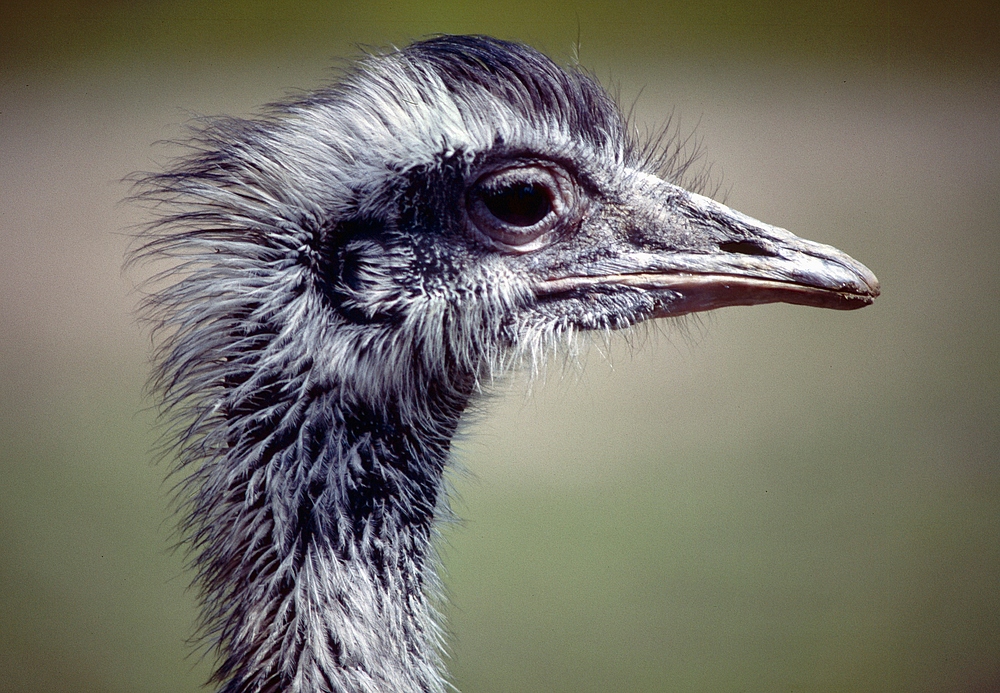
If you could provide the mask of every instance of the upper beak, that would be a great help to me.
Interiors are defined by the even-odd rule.
[[[649,317],[666,317],[730,306],[782,302],[834,309],[855,309],[871,304],[881,291],[878,280],[868,268],[835,248],[800,238],[783,229],[765,224],[710,199],[640,173],[634,196],[616,214],[624,231],[616,239],[617,252],[588,264],[582,272],[578,269],[570,276],[551,276],[535,288],[539,297],[606,289],[617,286],[643,290],[653,296],[655,308]]]

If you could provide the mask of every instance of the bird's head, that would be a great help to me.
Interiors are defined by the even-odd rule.
[[[562,68],[529,47],[480,37],[439,37],[363,61],[334,86],[276,106],[260,120],[215,120],[197,133],[196,151],[167,173],[145,179],[147,197],[181,206],[150,233],[148,251],[184,257],[186,277],[155,299],[176,330],[172,368],[209,359],[246,398],[265,383],[254,373],[290,371],[297,386],[339,387],[367,401],[447,382],[469,384],[511,354],[536,351],[556,338],[580,330],[622,329],[642,321],[729,306],[778,301],[847,310],[867,305],[879,294],[879,284],[870,270],[839,251],[757,221],[662,178],[654,160],[635,139],[617,106],[588,74]]]

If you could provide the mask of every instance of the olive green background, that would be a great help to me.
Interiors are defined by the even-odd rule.
[[[323,83],[362,46],[384,46],[439,32],[487,33],[530,42],[564,63],[578,58],[635,109],[640,128],[673,119],[685,136],[694,130],[729,205],[801,235],[838,246],[871,266],[885,291],[874,306],[852,314],[783,306],[728,310],[594,341],[575,364],[554,360],[542,378],[501,383],[456,446],[463,471],[451,475],[460,523],[444,527],[443,553],[453,681],[465,693],[544,691],[816,692],[867,691],[987,692],[1000,690],[1000,237],[1000,13],[989,3],[618,2],[395,3],[5,2],[0,30],[0,693],[198,691],[210,668],[186,643],[196,615],[182,553],[175,552],[168,464],[153,464],[154,413],[142,390],[151,345],[131,314],[144,270],[120,270],[130,230],[144,214],[125,203],[124,175],[160,167],[176,149],[153,142],[177,137],[194,113],[252,114],[259,104]]]

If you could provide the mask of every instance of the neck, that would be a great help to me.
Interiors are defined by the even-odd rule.
[[[257,691],[443,691],[436,619],[426,593],[437,590],[431,537],[434,515],[443,508],[442,475],[452,437],[472,389],[459,396],[424,392],[419,406],[405,404],[345,405],[340,392],[323,392],[286,410],[277,424],[245,426],[204,476],[193,516],[210,518],[196,532],[208,634],[216,639],[221,655],[215,679],[225,693]],[[403,413],[434,412],[433,420]]]

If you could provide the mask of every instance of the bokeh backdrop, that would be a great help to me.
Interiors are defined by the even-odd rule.
[[[910,691],[980,693],[1000,690],[1000,16],[995,3],[797,2],[793,0],[621,2],[255,2],[6,1],[0,13],[0,692],[151,693],[199,690],[210,668],[187,644],[196,615],[182,553],[175,551],[168,464],[153,464],[155,410],[143,390],[151,345],[132,315],[143,270],[121,271],[130,231],[144,214],[126,203],[125,175],[162,166],[187,121],[197,114],[251,115],[258,105],[330,80],[345,57],[439,32],[474,32],[527,41],[567,64],[578,57],[653,129],[670,117],[683,135],[695,132],[729,205],[806,237],[839,246],[870,266],[883,282],[884,296],[860,313],[837,313],[787,306],[728,310],[595,343],[575,365],[553,364],[543,379],[512,378],[468,428],[456,451],[464,472],[451,475],[460,523],[445,528],[442,545],[454,683],[464,692]]]

